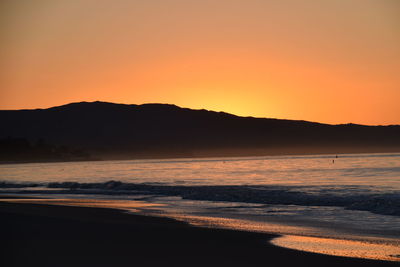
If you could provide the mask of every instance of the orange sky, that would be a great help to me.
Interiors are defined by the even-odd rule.
[[[329,123],[400,124],[400,28],[400,0],[337,0],[333,1],[289,0],[148,0],[144,1],[124,0],[2,0],[0,6],[0,109],[42,108],[80,101],[103,101],[138,104],[151,102],[170,103],[189,108],[202,108],[248,116],[300,119]]]

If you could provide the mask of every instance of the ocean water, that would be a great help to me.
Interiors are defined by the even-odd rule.
[[[0,165],[0,194],[50,198],[54,201],[75,205],[117,207],[128,211],[161,216],[168,216],[202,226],[221,227],[281,234],[285,237],[274,240],[275,244],[292,248],[337,255],[395,260],[400,259],[400,154],[344,154],[340,155],[324,155],[222,158],[110,161],[49,163],[11,164]]]

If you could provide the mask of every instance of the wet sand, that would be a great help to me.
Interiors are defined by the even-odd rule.
[[[77,207],[53,205],[1,202],[0,207],[1,228],[0,232],[3,248],[0,253],[0,265],[5,267],[12,266],[55,266],[60,267],[69,266],[99,267],[140,266],[296,266],[300,264],[306,266],[399,266],[400,263],[329,256],[298,251],[277,247],[267,242],[277,236],[264,234],[230,230],[212,229],[195,227],[172,219],[128,214],[116,209]]]

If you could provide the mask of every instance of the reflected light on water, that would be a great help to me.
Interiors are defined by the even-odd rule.
[[[0,202],[25,203],[55,205],[121,209],[130,212],[155,216],[163,216],[186,222],[195,226],[249,231],[272,234],[279,234],[284,235],[270,241],[274,245],[293,249],[311,252],[339,256],[373,259],[395,261],[400,261],[400,247],[398,241],[386,239],[380,240],[376,237],[370,241],[365,237],[364,241],[357,240],[355,236],[352,240],[318,237],[312,236],[326,236],[326,233],[311,227],[285,225],[277,223],[259,222],[237,219],[216,217],[187,215],[179,213],[168,213],[160,212],[160,208],[166,206],[166,204],[151,203],[135,200],[114,200],[74,199],[66,199],[59,198],[55,199],[0,199]]]
[[[195,216],[179,214],[172,214],[170,213],[165,216],[171,217],[177,220],[185,221],[194,226],[216,228],[239,230],[256,232],[272,234],[293,233],[298,233],[300,232],[310,234],[305,227],[290,226],[286,225],[263,222],[262,223],[258,222],[239,219],[225,218],[217,217],[199,216]]]
[[[0,202],[24,203],[39,204],[54,205],[71,206],[84,207],[103,208],[107,208],[120,209],[129,211],[134,212],[138,212],[144,208],[149,209],[157,207],[163,206],[163,204],[157,204],[134,200],[104,200],[82,199],[0,199]]]
[[[400,261],[400,247],[387,244],[377,244],[351,240],[342,240],[322,238],[299,236],[293,236],[289,235],[276,238],[271,242],[275,245],[292,249],[324,254],[349,257],[383,260],[396,261]]]
[[[264,222],[260,223],[237,219],[208,217],[204,216],[190,216],[178,214],[168,214],[169,217],[184,221],[196,226],[239,230],[261,232],[272,234],[284,234],[272,240],[271,243],[277,246],[298,250],[329,255],[380,260],[400,261],[400,247],[398,241],[385,239],[363,237],[363,241],[359,240],[357,236],[349,236],[352,240],[337,239],[333,238],[311,237],[315,235],[319,236],[329,234],[320,232],[315,229],[306,227],[292,226]],[[292,234],[300,234],[299,236]]]

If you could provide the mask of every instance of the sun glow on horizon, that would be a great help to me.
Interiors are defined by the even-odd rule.
[[[231,1],[227,0],[211,1],[154,0],[149,2],[121,0],[110,2],[93,0],[44,2],[36,5],[27,0],[19,2],[5,0],[2,9],[3,20],[2,35],[4,41],[0,43],[2,88],[0,92],[0,109],[44,108],[72,102],[91,101],[102,101],[131,104],[150,103],[167,103],[189,108],[214,110],[245,116],[306,120],[325,123],[400,124],[400,107],[397,103],[400,98],[400,77],[397,72],[400,67],[400,20],[395,12],[400,10],[400,4],[387,0],[361,0],[321,2],[312,0],[292,1]]]

